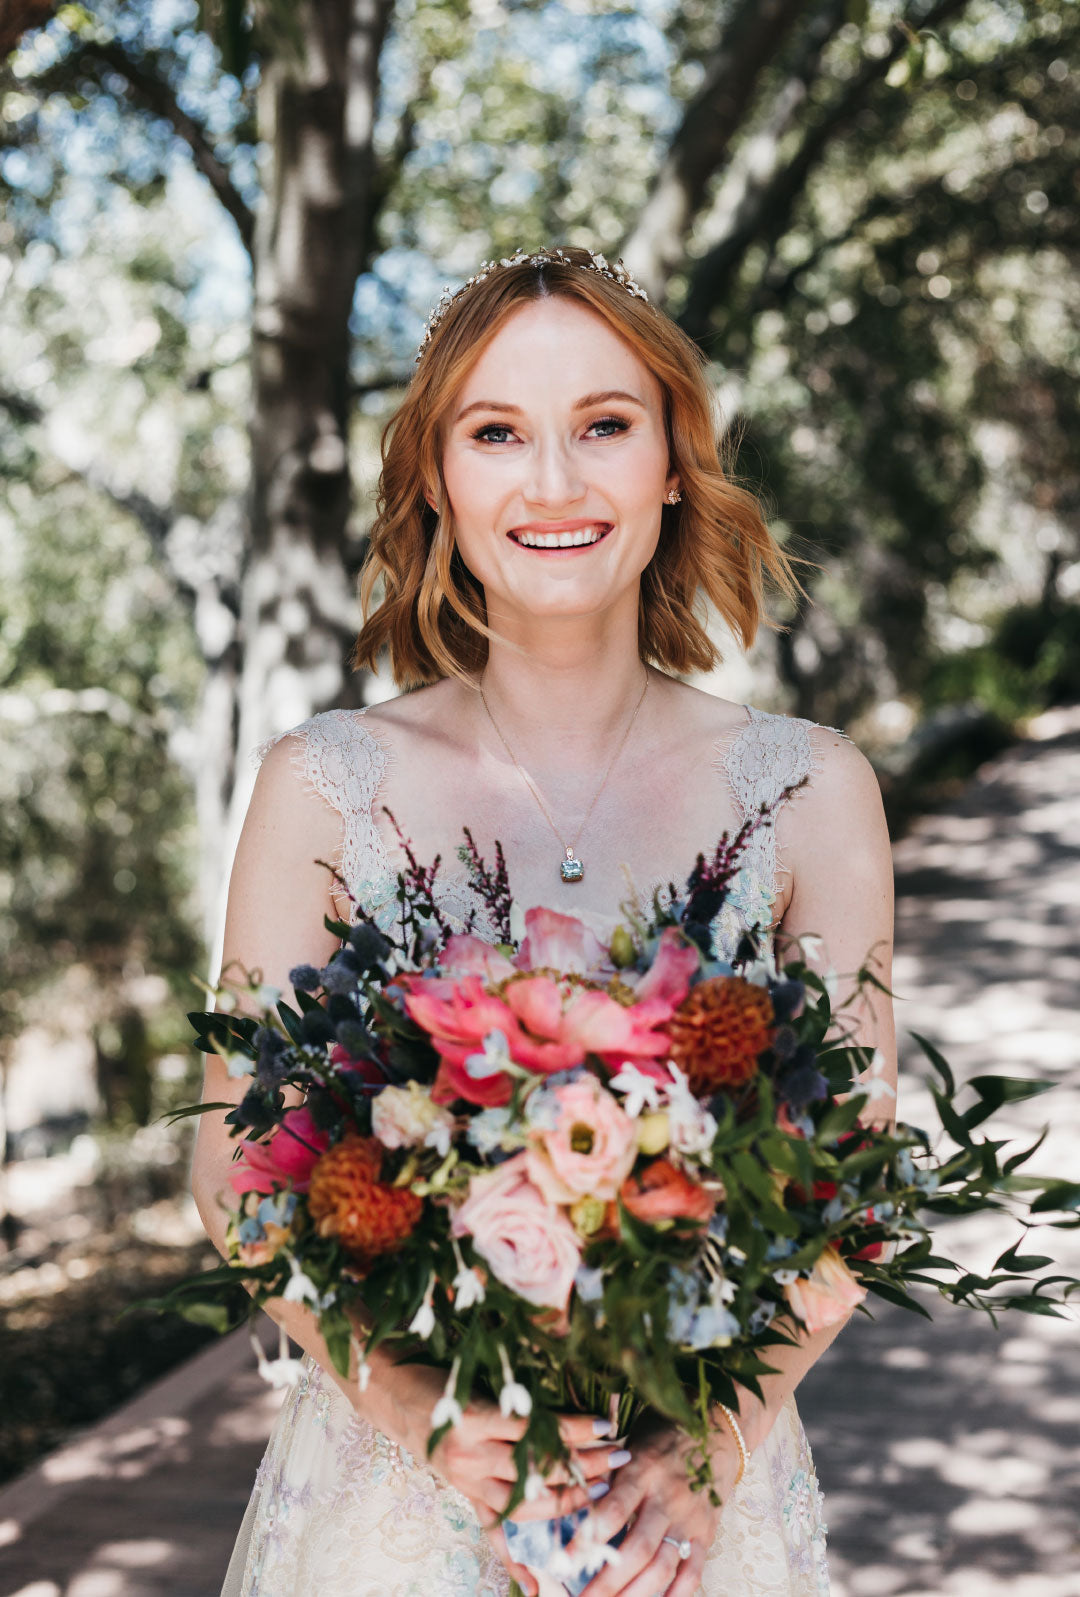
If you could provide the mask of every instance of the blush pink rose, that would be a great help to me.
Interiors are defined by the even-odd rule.
[[[612,968],[607,950],[593,932],[578,919],[538,905],[525,912],[526,933],[514,962],[518,969],[531,970],[545,968],[583,976],[610,975]]]
[[[251,1191],[266,1195],[288,1186],[297,1192],[307,1192],[311,1173],[319,1157],[329,1146],[329,1134],[317,1127],[308,1109],[302,1107],[287,1111],[278,1125],[264,1141],[244,1141],[239,1157],[230,1170],[228,1181],[239,1196]]]
[[[867,1287],[857,1280],[835,1248],[829,1245],[819,1256],[808,1279],[800,1278],[784,1286],[784,1292],[790,1307],[812,1333],[843,1320],[866,1296]]]
[[[637,1153],[636,1126],[614,1097],[591,1075],[552,1090],[557,1109],[556,1126],[537,1132],[536,1143],[527,1153],[530,1177],[550,1201],[569,1204],[586,1195],[606,1200],[613,1199],[634,1164]]]
[[[451,1226],[453,1236],[471,1235],[474,1247],[502,1284],[533,1305],[566,1311],[580,1257],[579,1241],[567,1217],[550,1205],[529,1178],[525,1154],[518,1154],[492,1170],[471,1178],[468,1197],[455,1213]]]

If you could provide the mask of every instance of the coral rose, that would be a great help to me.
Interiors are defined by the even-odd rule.
[[[268,1195],[278,1189],[290,1186],[297,1192],[307,1191],[312,1170],[329,1144],[329,1134],[317,1126],[309,1110],[303,1107],[286,1111],[280,1124],[262,1141],[247,1140],[241,1146],[240,1154],[229,1173],[229,1182],[238,1196],[250,1191]]]
[[[406,1188],[397,1188],[379,1181],[383,1154],[382,1145],[375,1139],[350,1134],[323,1155],[312,1172],[309,1193],[309,1208],[320,1236],[336,1236],[348,1252],[363,1261],[397,1249],[415,1227],[423,1209],[422,1199]]]
[[[708,1095],[722,1088],[744,1085],[757,1074],[759,1055],[770,1046],[775,1032],[773,1007],[767,989],[738,976],[716,976],[695,985],[672,1018],[668,1029],[671,1038],[670,1059],[686,1074],[691,1092],[697,1095]]]
[[[586,1195],[605,1200],[613,1198],[633,1166],[637,1153],[636,1123],[626,1114],[612,1094],[589,1074],[578,1080],[547,1091],[556,1106],[555,1126],[539,1130],[536,1137],[537,1146],[529,1150],[528,1161],[530,1177],[550,1201],[569,1204]]]
[[[671,1219],[688,1219],[704,1223],[710,1219],[715,1209],[716,1197],[689,1178],[666,1157],[654,1160],[624,1182],[620,1191],[621,1202],[632,1216],[649,1224]]]
[[[816,1260],[809,1279],[800,1278],[784,1287],[785,1296],[791,1308],[811,1333],[832,1325],[845,1318],[866,1296],[867,1287],[857,1280],[835,1248],[829,1245]]]
[[[492,1170],[471,1178],[468,1197],[455,1213],[450,1229],[455,1237],[471,1235],[474,1247],[500,1282],[531,1304],[565,1311],[580,1260],[580,1246],[573,1226],[559,1209],[552,1207],[529,1179],[525,1154],[518,1154]]]

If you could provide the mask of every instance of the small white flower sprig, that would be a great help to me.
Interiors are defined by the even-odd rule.
[[[648,296],[632,277],[620,257],[612,266],[602,253],[589,252],[590,262],[572,261],[561,248],[556,247],[552,251],[542,250],[530,256],[519,245],[513,256],[482,262],[480,268],[455,291],[447,284],[428,321],[413,364],[419,363],[437,327],[451,304],[471,287],[497,270],[522,265],[563,264],[597,272],[622,286],[633,297],[638,297],[648,303]]]

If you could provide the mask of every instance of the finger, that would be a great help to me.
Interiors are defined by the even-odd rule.
[[[629,1522],[645,1496],[643,1484],[629,1476],[617,1481],[612,1490],[590,1509],[587,1519],[577,1529],[566,1550],[572,1557],[581,1557],[589,1542],[600,1544],[610,1541]]]
[[[668,1529],[668,1518],[659,1510],[646,1507],[619,1547],[619,1559],[616,1565],[604,1567],[584,1589],[581,1597],[656,1597],[657,1593],[665,1592],[675,1575],[678,1563],[677,1550],[662,1540]]]
[[[586,1481],[593,1481],[607,1476],[630,1460],[625,1449],[614,1449],[607,1443],[603,1448],[577,1452],[572,1455],[572,1462]],[[568,1464],[560,1463],[553,1466],[544,1477],[549,1484],[559,1484],[573,1479]],[[617,1456],[619,1461],[612,1464],[612,1456]]]
[[[503,1564],[510,1577],[521,1589],[527,1597],[538,1597],[539,1587],[535,1578],[526,1566],[515,1563],[509,1553],[501,1524],[488,1533],[489,1540]]]
[[[616,1434],[607,1416],[563,1414],[559,1416],[559,1429],[564,1441],[571,1447],[585,1447],[594,1445],[599,1441],[606,1442],[610,1445]]]
[[[516,1415],[503,1415],[497,1405],[493,1404],[477,1411],[476,1418],[482,1421],[482,1435],[477,1439],[502,1441],[515,1443],[521,1439],[528,1427],[528,1420]],[[466,1421],[471,1410],[465,1409]]]
[[[675,1580],[666,1593],[666,1597],[697,1597],[706,1560],[706,1553],[695,1548],[695,1553],[681,1564]]]
[[[522,1523],[536,1519],[551,1519],[570,1514],[581,1508],[589,1508],[593,1502],[586,1488],[568,1487],[542,1491],[532,1498],[523,1500],[514,1510],[511,1516],[514,1520]]]

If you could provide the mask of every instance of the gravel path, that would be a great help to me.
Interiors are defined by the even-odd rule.
[[[986,1317],[927,1298],[934,1322],[883,1306],[853,1321],[806,1380],[798,1394],[826,1498],[835,1597],[1080,1597],[1080,1315],[1064,1321],[1016,1315],[995,1330]],[[991,1070],[1058,1081],[1052,1096],[1015,1109],[1009,1129],[1029,1140],[1049,1120],[1052,1132],[1034,1168],[1076,1178],[1080,1171],[1080,763],[1080,707],[1040,717],[1031,739],[985,766],[960,799],[938,815],[923,818],[897,848],[897,950],[894,973],[902,1073],[900,1117],[920,1124],[930,1120],[922,1057],[908,1032],[919,1031],[937,1041],[959,1075]],[[256,1377],[247,1343],[234,1338],[202,1354],[0,1494],[0,1597],[215,1597],[277,1401]],[[949,1227],[949,1250],[985,1266],[1015,1237],[1009,1228],[981,1221]],[[1034,1240],[1080,1274],[1078,1236],[1043,1228]]]

